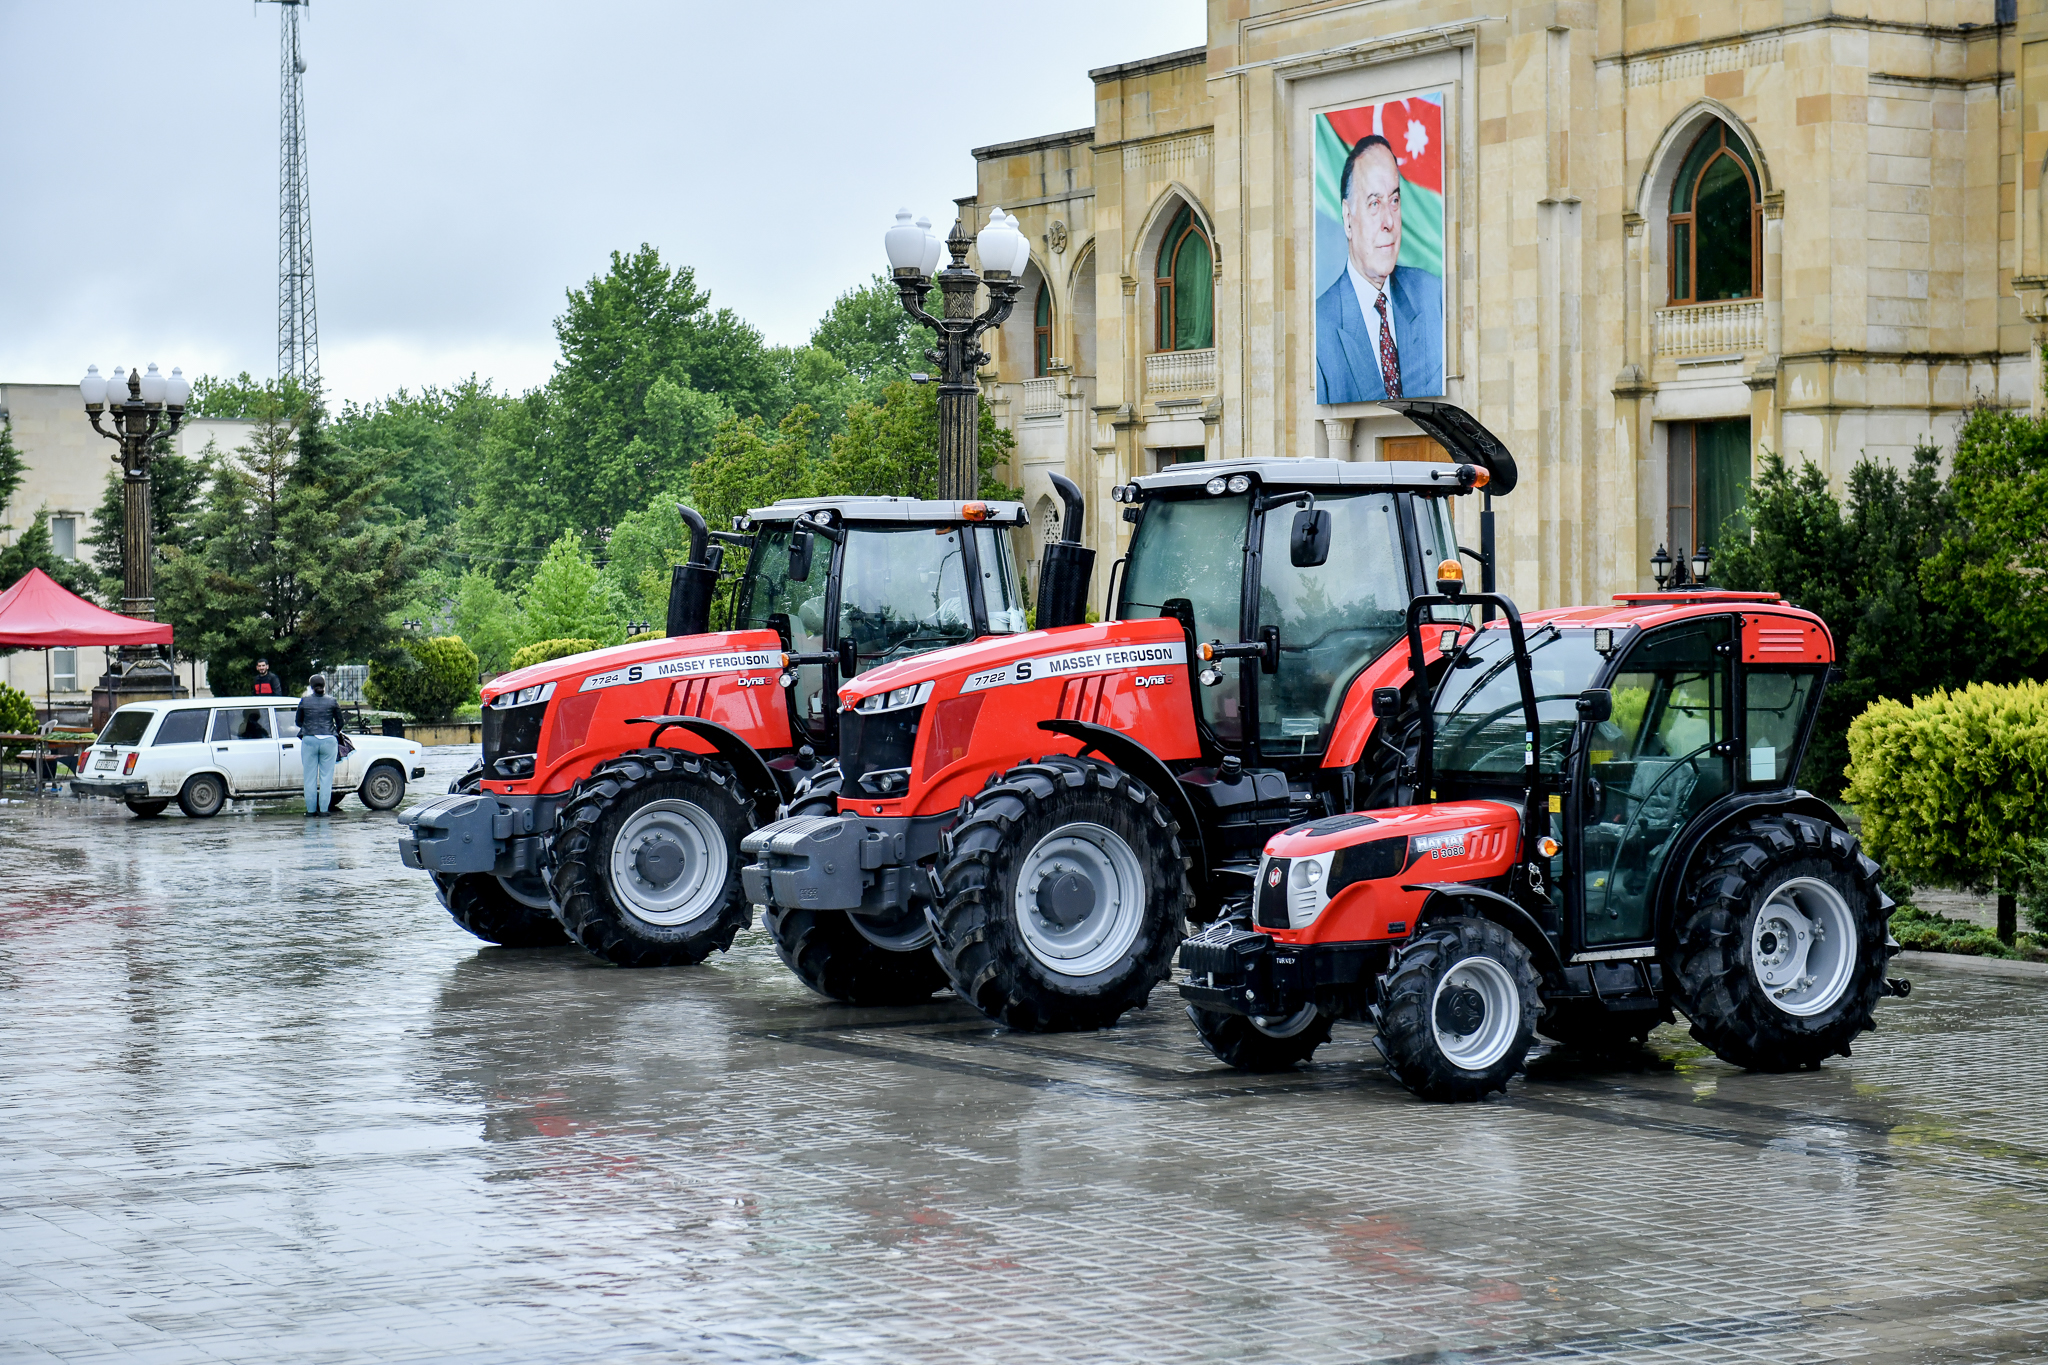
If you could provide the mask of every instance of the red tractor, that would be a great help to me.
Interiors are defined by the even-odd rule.
[[[1770,1071],[1816,1066],[1872,1027],[1879,998],[1911,989],[1883,975],[1894,945],[1878,871],[1830,806],[1794,785],[1835,653],[1825,624],[1771,594],[1686,590],[1620,596],[1616,605],[1519,614],[1504,596],[1464,593],[1459,564],[1441,565],[1438,593],[1417,598],[1406,614],[1407,654],[1419,672],[1445,615],[1493,607],[1501,618],[1443,644],[1449,660],[1400,745],[1398,797],[1381,808],[1302,822],[1269,840],[1245,915],[1210,927],[1181,946],[1188,1014],[1211,1052],[1239,1070],[1279,1071],[1309,1057],[1339,1019],[1372,1020],[1377,1047],[1400,1083],[1427,1099],[1472,1100],[1505,1086],[1531,1048],[1533,1032],[1592,1049],[1634,1044],[1682,1009],[1699,1041],[1732,1064]],[[1389,689],[1373,699],[1382,718],[1402,714],[1407,699]]]
[[[487,941],[516,946],[561,942],[564,935],[620,966],[698,963],[752,920],[738,877],[740,838],[776,811],[806,772],[839,747],[840,711],[824,702],[855,675],[925,651],[1027,628],[1009,531],[1027,520],[1021,504],[849,497],[789,500],[753,512],[735,532],[709,532],[698,514],[683,508],[693,547],[672,581],[668,638],[609,648],[541,664],[493,679],[483,694],[483,763],[444,796],[406,813],[399,852],[407,865],[428,871],[455,921]],[[729,631],[707,629],[725,549],[713,538],[744,548],[749,556],[735,587]]]
[[[1395,401],[1460,462],[1434,465],[1276,459],[1180,465],[1114,490],[1135,530],[1128,557],[1111,570],[1112,619],[951,648],[865,673],[840,688],[839,759],[802,784],[782,820],[747,835],[746,897],[767,907],[767,925],[784,960],[812,989],[849,1004],[921,1000],[947,985],[989,1018],[1022,1030],[1106,1027],[1168,977],[1189,919],[1213,918],[1228,901],[1248,899],[1266,839],[1305,820],[1389,804],[1397,767],[1373,741],[1375,692],[1419,698],[1414,676],[1437,667],[1437,635],[1413,661],[1402,647],[1408,606],[1455,544],[1449,500],[1477,488],[1512,489],[1515,463],[1500,442],[1455,406]],[[1078,508],[1070,506],[1063,551],[1077,553]]]

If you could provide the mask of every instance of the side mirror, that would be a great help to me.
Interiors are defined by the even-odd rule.
[[[812,565],[814,538],[810,531],[798,529],[792,532],[789,544],[788,565],[788,578],[792,581],[807,581],[810,576]]]
[[[1298,512],[1293,520],[1290,538],[1290,562],[1296,568],[1321,566],[1327,561],[1331,542],[1331,517],[1328,511],[1311,509]]]
[[[1584,690],[1576,699],[1576,710],[1579,721],[1590,723],[1604,723],[1611,718],[1613,711],[1612,691],[1602,688]]]
[[[1374,716],[1381,719],[1390,719],[1398,716],[1402,709],[1402,694],[1400,688],[1390,687],[1375,688],[1372,697],[1372,708]]]

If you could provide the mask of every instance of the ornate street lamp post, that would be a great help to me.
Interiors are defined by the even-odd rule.
[[[126,372],[116,366],[111,378],[103,378],[93,364],[79,386],[92,429],[119,445],[114,458],[123,470],[123,614],[153,621],[153,542],[150,465],[158,453],[151,448],[157,437],[177,431],[191,390],[180,369],[174,368],[167,379],[151,363],[146,371]],[[122,694],[181,695],[172,666],[153,646],[123,646],[95,694],[95,714],[122,704]],[[113,423],[113,431],[102,426],[102,413]]]
[[[1029,243],[1011,217],[996,207],[982,231],[971,239],[959,220],[943,243],[931,231],[928,219],[913,221],[909,209],[900,210],[885,236],[885,246],[903,306],[913,319],[937,332],[940,345],[926,354],[940,368],[937,497],[946,500],[971,500],[978,496],[978,386],[975,370],[990,358],[977,344],[981,333],[1002,323],[1010,314],[1030,253]],[[926,312],[923,302],[935,281],[943,294],[941,317]],[[983,270],[979,276],[965,264],[968,246],[976,248]],[[989,292],[989,306],[977,315],[975,305],[978,289],[985,284]],[[933,278],[942,245],[951,255],[951,264]]]

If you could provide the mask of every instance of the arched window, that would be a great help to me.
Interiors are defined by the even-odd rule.
[[[1033,329],[1034,377],[1044,377],[1049,373],[1053,358],[1052,343],[1052,291],[1049,283],[1041,283],[1035,304]]]
[[[1170,223],[1159,251],[1155,282],[1157,304],[1156,349],[1162,351],[1209,349],[1213,344],[1213,277],[1211,245],[1190,207],[1183,205]]]
[[[1713,120],[1697,138],[1682,163],[1670,197],[1669,299],[1673,305],[1759,297],[1761,290],[1761,214],[1758,175],[1745,145],[1719,120]]]

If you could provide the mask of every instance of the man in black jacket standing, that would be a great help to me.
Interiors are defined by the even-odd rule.
[[[299,699],[295,717],[300,739],[304,796],[308,816],[330,815],[334,770],[337,760],[342,717],[338,702],[325,694],[326,678],[316,673],[310,680],[311,694]]]
[[[275,696],[284,696],[284,687],[281,677],[269,669],[267,660],[259,659],[256,664],[255,676],[251,689],[252,695]]]

